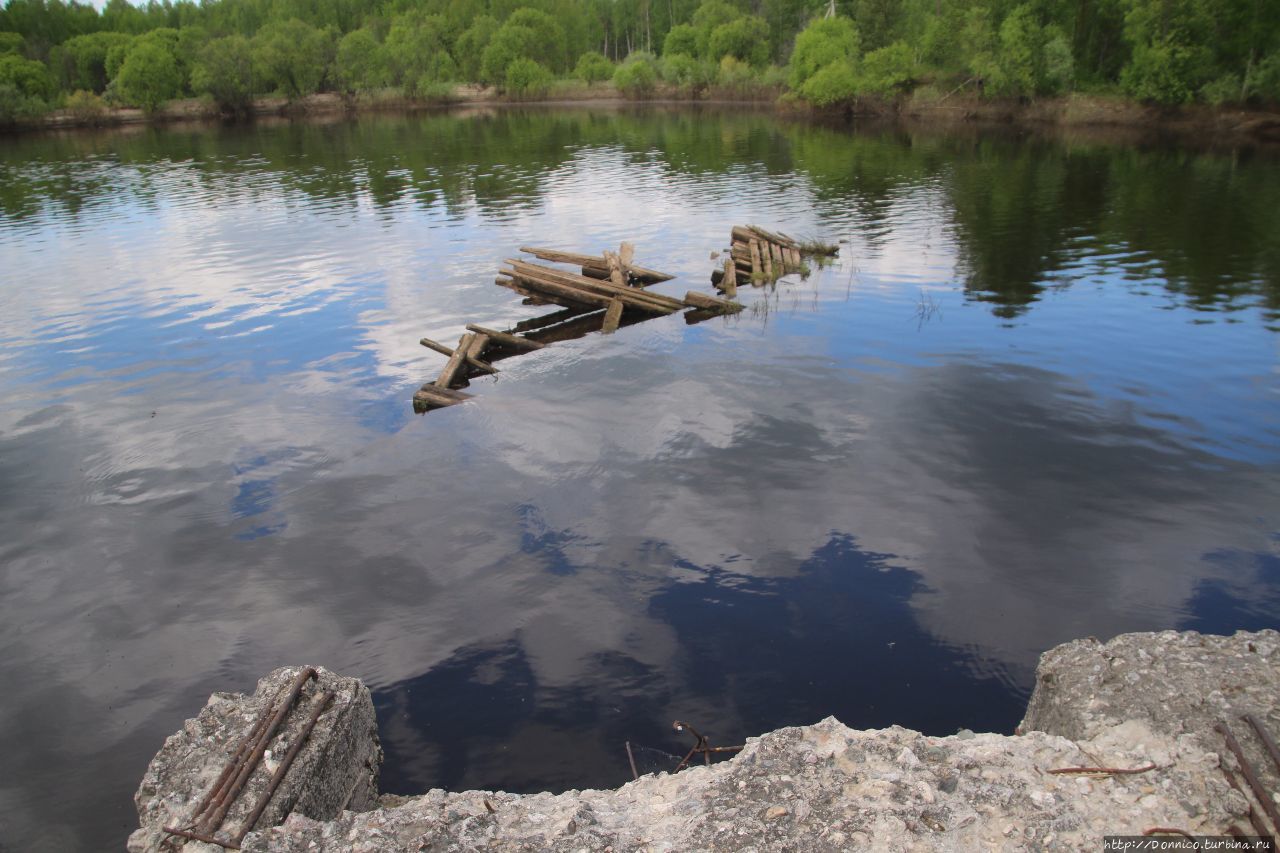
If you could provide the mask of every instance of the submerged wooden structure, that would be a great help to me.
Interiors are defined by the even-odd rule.
[[[414,395],[415,411],[423,412],[464,401],[472,396],[460,390],[473,376],[497,373],[494,362],[540,349],[551,343],[576,338],[598,330],[607,334],[625,325],[693,309],[685,316],[689,322],[742,310],[738,303],[690,291],[681,299],[646,290],[649,285],[671,280],[674,276],[634,264],[634,245],[624,242],[617,252],[607,251],[598,256],[544,248],[522,246],[520,251],[546,263],[574,265],[575,271],[515,258],[507,259],[494,282],[524,297],[526,304],[559,305],[557,312],[525,320],[504,331],[471,324],[453,348],[424,337],[419,343],[449,357],[437,379],[422,386]]]
[[[690,290],[682,299],[647,290],[650,285],[672,280],[674,276],[634,264],[634,245],[624,241],[617,252],[607,251],[594,255],[524,245],[519,251],[543,263],[515,258],[506,259],[494,282],[524,297],[525,304],[559,306],[559,311],[525,320],[503,331],[470,323],[454,347],[423,337],[420,343],[448,358],[437,379],[423,385],[413,396],[415,411],[423,412],[456,404],[473,396],[461,390],[475,376],[498,373],[494,362],[537,350],[552,343],[577,338],[596,331],[610,333],[625,325],[683,312],[687,323],[742,310],[740,303]],[[722,269],[713,274],[713,281],[729,298],[736,294],[736,284],[744,279],[759,285],[791,272],[806,272],[805,255],[835,254],[837,247],[814,242],[807,243],[755,226],[735,226],[732,230],[733,245]]]
[[[837,254],[838,246],[811,240],[802,241],[785,234],[753,225],[735,226],[731,229],[731,246],[724,258],[723,269],[715,271],[712,276],[713,284],[730,296],[735,296],[738,284],[762,285],[773,282],[790,273],[809,273],[805,258],[809,256],[829,256]]]

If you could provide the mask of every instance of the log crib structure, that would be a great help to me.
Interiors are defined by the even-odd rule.
[[[690,291],[681,299],[647,290],[650,285],[672,280],[674,276],[634,264],[635,245],[624,241],[618,251],[592,255],[539,247],[521,247],[519,251],[544,263],[508,257],[494,282],[524,297],[524,304],[559,306],[556,312],[518,322],[508,330],[497,330],[470,323],[454,347],[424,337],[420,344],[448,358],[438,377],[414,392],[414,410],[421,413],[468,400],[473,396],[461,390],[473,377],[498,373],[494,362],[542,349],[552,343],[577,338],[596,331],[608,334],[623,326],[682,312],[689,323],[743,310],[739,302]],[[790,272],[808,271],[803,262],[806,244],[754,227],[733,227],[734,243],[722,270],[712,274],[713,282],[729,297],[736,295],[736,283],[743,277],[760,285]],[[745,263],[739,261],[741,244],[746,247]],[[569,265],[574,270],[547,264]]]

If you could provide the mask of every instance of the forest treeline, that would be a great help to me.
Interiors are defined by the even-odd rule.
[[[1280,100],[1280,0],[689,0],[204,0],[151,0],[145,6],[112,0],[102,9],[72,0],[9,0],[0,11],[0,121],[15,121],[61,106],[90,117],[107,106],[130,105],[153,111],[170,99],[203,95],[227,111],[245,110],[256,96],[279,95],[292,100],[321,91],[372,97],[388,93],[428,99],[445,97],[459,82],[491,86],[514,97],[543,95],[567,79],[591,85],[610,79],[626,95],[645,96],[661,85],[695,93],[711,87],[790,90],[791,96],[825,107],[865,96],[939,98],[961,87],[986,97],[1033,97],[1075,91],[1123,94],[1141,101],[1273,104]]]

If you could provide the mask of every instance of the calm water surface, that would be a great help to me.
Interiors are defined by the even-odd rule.
[[[623,740],[682,752],[670,720],[689,719],[721,743],[831,715],[857,728],[897,723],[944,735],[962,727],[1010,731],[1020,717],[1039,652],[1068,638],[1167,628],[1215,631],[1280,626],[1280,162],[1270,155],[825,128],[715,112],[510,112],[212,130],[161,130],[0,140],[0,849],[116,850],[136,823],[130,797],[152,753],[215,690],[243,690],[276,665],[313,662],[364,679],[374,691],[386,751],[385,790],[481,787],[521,791],[615,785],[629,778]],[[417,339],[455,340],[469,321],[495,327],[541,313],[491,282],[499,263],[523,243],[596,251],[634,239],[639,263],[680,274],[659,291],[703,290],[732,224],[749,221],[845,241],[836,264],[774,289],[743,289],[744,313],[691,326],[675,315],[504,362],[501,377],[474,382],[475,403],[415,417],[410,394],[442,365]]]

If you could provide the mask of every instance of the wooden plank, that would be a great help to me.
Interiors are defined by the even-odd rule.
[[[441,408],[456,404],[472,398],[473,395],[453,390],[440,388],[428,383],[415,392],[413,399],[416,408]]]
[[[730,297],[736,296],[737,290],[737,272],[736,265],[732,258],[726,258],[724,264],[724,276],[721,283],[722,290]]]
[[[466,354],[474,336],[469,333],[462,336],[457,347],[453,352],[441,373],[434,383],[435,387],[448,389],[454,380],[457,372],[465,360]]]
[[[586,267],[591,267],[598,270],[607,270],[607,264],[602,256],[595,256],[544,248],[521,246],[518,251],[533,255],[543,260]],[[637,266],[630,266],[631,276],[646,283],[657,283],[675,278],[675,276],[658,271]]]
[[[691,291],[686,294],[685,299],[686,304],[692,307],[719,311],[721,313],[734,313],[743,309],[741,304]]]
[[[606,308],[614,297],[593,292],[586,289],[573,287],[539,275],[512,271],[511,275],[516,276],[520,286],[533,292],[546,293],[549,298],[561,303],[570,303],[589,306],[595,308]]]
[[[760,278],[762,274],[762,263],[759,242],[753,239],[750,244],[751,262],[751,271],[753,280]]]
[[[505,332],[497,331],[473,324],[468,324],[466,328],[471,332],[488,336],[494,342],[507,346],[525,349],[542,349],[545,345],[524,337],[509,334]]]
[[[775,280],[773,259],[769,244],[762,244],[764,274],[766,282]]]
[[[606,311],[603,324],[601,330],[604,333],[611,333],[617,330],[623,311],[623,303],[618,300],[614,300]]]
[[[468,366],[483,373],[490,374],[495,374],[499,371],[481,358],[490,341],[489,336],[482,334],[476,334],[465,356]]]
[[[531,277],[538,280],[550,281],[591,293],[622,299],[624,303],[636,307],[650,305],[669,308],[668,314],[683,307],[680,301],[671,297],[641,289],[599,280],[514,259],[507,259],[506,262],[514,268],[515,272],[506,274],[521,277]]]
[[[620,259],[618,255],[612,252],[606,251],[604,255],[609,268],[610,280],[615,287],[624,288],[627,286],[627,277]]]
[[[566,310],[571,310],[580,312],[585,311],[597,310],[602,307],[600,303],[582,297],[582,293],[575,291],[571,292],[567,290],[557,294],[552,294],[540,289],[535,289],[527,286],[522,280],[512,279],[509,272],[502,277],[495,278],[495,283],[536,301],[525,304],[554,304],[559,305]]]
[[[420,340],[421,345],[451,358],[454,353],[454,350],[444,345],[425,337]]]

